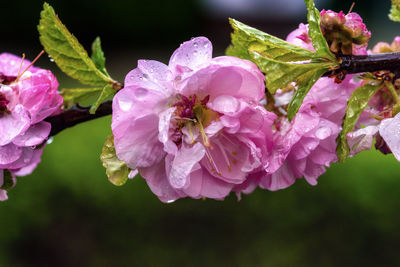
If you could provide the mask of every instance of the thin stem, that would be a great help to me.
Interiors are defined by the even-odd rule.
[[[399,105],[400,103],[399,95],[398,94],[395,89],[391,81],[385,81],[384,83],[386,87],[389,91],[391,94],[394,101],[395,101],[396,105]]]
[[[80,123],[88,121],[109,115],[112,113],[112,101],[106,101],[101,104],[98,108],[95,114],[89,114],[90,107],[82,107],[78,105],[75,106],[70,109],[65,111],[58,115],[46,118],[45,121],[50,122],[52,126],[50,136],[53,136],[65,129],[72,127]]]

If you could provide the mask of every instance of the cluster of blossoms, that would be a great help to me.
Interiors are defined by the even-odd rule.
[[[362,151],[371,149],[374,139],[376,139],[375,147],[385,154],[392,153],[399,162],[400,160],[400,115],[398,114],[400,110],[399,97],[391,95],[390,91],[384,84],[382,89],[380,89],[368,103],[369,108],[365,110],[357,125],[355,130],[347,135],[349,145],[352,150],[353,154],[355,154]],[[377,43],[369,53],[374,54],[392,52],[400,52],[400,36],[396,36],[391,44],[383,42]],[[384,71],[380,73],[376,73],[376,75],[380,75],[388,80],[391,79],[391,83],[396,93],[400,88],[400,79],[394,80],[394,76]]]
[[[5,188],[15,185],[15,176],[22,176],[30,174],[40,161],[42,152],[51,129],[50,123],[43,121],[47,117],[53,115],[60,111],[60,106],[63,101],[62,97],[57,93],[58,83],[55,77],[50,71],[31,66],[31,62],[10,54],[4,53],[0,55],[0,200],[8,199]]]
[[[171,202],[181,197],[222,199],[231,192],[250,193],[257,187],[273,190],[283,189],[293,184],[297,178],[305,178],[309,184],[315,185],[318,178],[332,162],[337,161],[336,148],[336,139],[340,131],[348,100],[352,92],[363,83],[350,75],[339,81],[329,78],[320,78],[307,95],[298,113],[291,122],[283,115],[278,116],[264,108],[265,101],[263,75],[252,62],[228,56],[212,58],[212,46],[208,39],[199,37],[182,44],[173,54],[168,65],[155,61],[140,60],[137,67],[126,76],[125,87],[114,97],[112,127],[117,156],[146,180],[151,190],[164,202]],[[367,55],[366,47],[370,34],[357,13],[346,14],[329,11],[321,11],[321,27],[332,51],[337,53]],[[300,24],[299,28],[289,34],[287,41],[307,49],[314,50],[308,34],[308,25]],[[277,90],[274,106],[283,110],[293,96],[293,91]],[[370,122],[376,125],[378,121],[365,111],[363,122]],[[389,119],[381,122],[381,128],[388,127]]]
[[[319,79],[310,90],[292,121],[286,115],[286,109],[296,90],[294,83],[279,91],[266,101],[264,75],[253,62],[229,56],[212,58],[212,44],[206,37],[197,37],[182,44],[172,55],[168,65],[152,60],[139,60],[137,68],[127,74],[123,88],[113,98],[112,128],[116,157],[131,169],[130,178],[139,173],[144,178],[152,191],[164,202],[171,202],[183,197],[223,199],[233,191],[239,196],[250,193],[257,187],[273,191],[289,187],[298,179],[304,177],[309,184],[316,185],[318,179],[332,163],[337,161],[336,140],[340,132],[348,101],[354,90],[366,83],[352,75],[334,75],[334,79],[326,77]],[[28,61],[9,54],[0,54],[0,201],[7,198],[5,189],[15,184],[15,176],[29,175],[38,164],[52,126],[45,119],[60,112],[60,107],[63,101],[57,90],[58,82],[51,72],[35,67]],[[400,162],[400,103],[396,90],[400,90],[400,79],[396,81],[393,73],[374,73],[385,82],[369,103],[369,107],[362,114],[354,130],[347,135],[352,155],[371,148],[374,138],[378,149],[385,153],[392,153]],[[337,55],[366,55],[372,53],[400,51],[400,37],[396,37],[392,44],[378,43],[371,51],[367,51],[367,44],[371,35],[358,14],[322,10],[321,15],[321,29],[330,48]],[[308,34],[308,25],[300,24],[298,28],[288,35],[287,42],[314,51],[311,39]]]

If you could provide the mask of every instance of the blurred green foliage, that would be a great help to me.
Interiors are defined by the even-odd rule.
[[[239,203],[233,194],[224,201],[183,199],[171,204],[162,204],[150,191],[143,179],[139,178],[129,181],[124,187],[117,187],[109,183],[98,158],[103,143],[109,132],[110,118],[104,118],[71,128],[57,135],[44,151],[43,160],[32,176],[19,178],[17,186],[9,192],[9,200],[0,204],[0,266],[290,266],[391,265],[400,264],[396,248],[400,241],[399,222],[400,189],[399,164],[392,156],[385,156],[375,151],[363,153],[343,164],[335,164],[319,180],[319,186],[311,187],[302,179],[289,189],[273,192],[257,189],[252,195],[244,195]]]

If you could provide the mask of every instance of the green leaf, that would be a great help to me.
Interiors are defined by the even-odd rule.
[[[321,75],[325,72],[332,67],[332,63],[327,62],[315,63],[303,63],[299,64],[277,61],[269,58],[255,50],[253,50],[253,46],[249,49],[253,60],[261,70],[265,73],[266,81],[266,86],[268,90],[273,95],[278,89],[282,88],[291,82],[295,82],[304,75],[310,72],[314,73],[320,70],[324,72]]]
[[[116,93],[116,92],[112,87],[112,86],[108,84],[102,90],[100,95],[96,101],[91,107],[89,112],[92,114],[94,114],[98,108],[101,103],[109,99],[115,95]]]
[[[3,171],[3,183],[0,188],[0,189],[4,190],[8,190],[15,186],[15,179],[9,170],[5,169]]]
[[[392,0],[392,5],[390,11],[389,17],[392,21],[399,22],[400,22],[400,0]]]
[[[294,117],[298,111],[306,95],[319,78],[325,73],[327,69],[323,69],[319,68],[319,69],[312,71],[310,71],[301,76],[297,81],[298,88],[295,93],[290,103],[289,104],[287,111],[289,121],[291,121]]]
[[[44,4],[38,29],[40,34],[40,40],[45,50],[54,60],[60,69],[68,75],[86,85],[99,86],[104,86],[105,84],[115,82],[109,77],[108,77],[98,69],[90,58],[85,50],[75,37],[74,37],[62,23],[57,16],[53,8],[49,4],[45,3]]]
[[[304,0],[308,11],[307,15],[307,19],[309,24],[309,28],[308,33],[312,41],[314,49],[316,50],[316,57],[324,58],[331,61],[336,61],[336,57],[330,50],[325,38],[324,37],[320,25],[320,12],[316,8],[313,0]]]
[[[305,96],[318,79],[328,70],[332,67],[332,63],[328,62],[298,64],[276,61],[263,56],[256,51],[251,51],[251,53],[253,60],[261,70],[265,73],[266,81],[266,86],[269,92],[273,94],[279,89],[284,87],[291,82],[295,82],[297,86],[297,90],[288,106],[288,116],[289,120],[293,119],[301,105]]]
[[[258,30],[233,19],[230,19],[230,23],[234,31],[231,35],[232,45],[227,50],[225,54],[251,60],[253,60],[249,52],[249,46],[253,47],[253,50],[256,50],[268,57],[275,60],[286,61],[298,61],[311,60],[314,54],[312,51],[296,46],[278,38]]]
[[[106,61],[103,50],[102,50],[100,38],[98,36],[92,44],[92,53],[91,58],[95,65],[97,69],[98,69],[104,74],[109,77],[109,75],[105,67],[105,61]]]
[[[363,111],[367,106],[370,99],[377,91],[381,87],[383,83],[382,81],[377,81],[374,83],[369,83],[361,86],[356,89],[352,94],[349,99],[347,103],[347,107],[345,116],[343,121],[342,130],[339,135],[337,139],[337,147],[336,151],[340,162],[344,162],[350,153],[350,149],[348,145],[347,138],[347,134],[352,131],[360,116]]]
[[[109,135],[105,143],[104,144],[100,158],[103,164],[106,169],[106,173],[110,182],[117,186],[121,186],[125,184],[128,179],[128,176],[131,171],[124,162],[117,158],[114,146],[114,139],[113,135]]]
[[[102,92],[103,88],[76,88],[74,89],[65,89],[61,90],[61,94],[64,100],[63,105],[66,109],[70,109],[73,105],[77,104],[86,99]]]

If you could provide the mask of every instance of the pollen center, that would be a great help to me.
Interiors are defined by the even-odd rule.
[[[7,106],[9,103],[9,102],[6,98],[4,94],[0,92],[0,115],[5,114],[3,113],[8,113],[9,111],[7,107]]]
[[[193,127],[197,128],[201,135],[202,141],[205,146],[211,146],[205,132],[205,128],[214,120],[218,118],[218,113],[208,108],[207,104],[209,100],[209,95],[201,99],[194,95],[187,97],[183,95],[178,95],[179,101],[174,104],[176,108],[175,114],[176,116],[176,126],[177,132],[181,132],[182,128],[187,127],[190,137],[191,135],[192,143],[195,142],[193,134]]]

